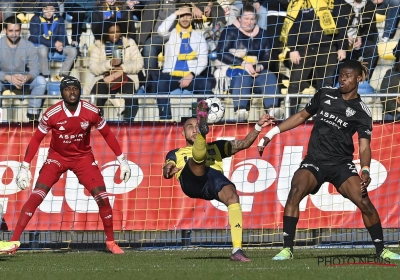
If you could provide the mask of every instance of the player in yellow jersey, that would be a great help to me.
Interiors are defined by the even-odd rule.
[[[249,148],[254,142],[263,128],[273,123],[274,118],[267,114],[263,115],[250,133],[242,140],[231,140],[233,141],[220,140],[206,144],[206,136],[209,130],[207,123],[208,108],[206,102],[203,100],[198,103],[197,110],[197,118],[190,118],[184,124],[182,134],[186,140],[186,147],[173,150],[168,153],[166,157],[166,164],[163,169],[163,174],[164,178],[169,179],[175,176],[179,182],[184,193],[191,198],[198,198],[206,200],[217,200],[223,203],[228,207],[229,223],[231,227],[231,233],[233,248],[231,261],[250,262],[242,250],[242,212],[235,186],[229,179],[224,176],[222,166],[222,159],[233,155],[242,150]]]

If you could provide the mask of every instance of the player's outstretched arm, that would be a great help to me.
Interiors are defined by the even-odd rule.
[[[125,183],[130,179],[131,173],[131,172],[128,161],[126,159],[114,134],[111,130],[107,124],[105,124],[103,128],[99,130],[100,134],[101,134],[107,143],[108,145],[117,157],[117,159],[120,164],[120,179],[124,181]]]
[[[24,160],[21,164],[19,171],[16,178],[17,185],[21,190],[25,190],[30,184],[31,175],[30,170],[30,163],[35,155],[39,147],[41,142],[45,136],[46,134],[42,133],[39,129],[37,129],[34,134],[26,150]]]
[[[249,148],[254,142],[263,128],[269,125],[274,123],[275,118],[267,114],[264,114],[259,120],[252,131],[242,140],[233,140],[231,141],[232,149],[232,155],[233,155],[242,150]]]
[[[303,123],[312,116],[304,109],[303,110],[291,116],[280,124],[271,129],[260,141],[258,145],[258,150],[260,154],[261,157],[262,154],[264,149],[274,136],[278,134],[292,129],[298,126]]]
[[[177,168],[174,162],[168,162],[163,168],[163,177],[166,179],[171,179],[178,171],[179,173],[180,168]]]
[[[361,181],[362,179],[361,185],[361,189],[364,191],[369,185],[371,181],[370,175],[370,171],[371,153],[370,140],[365,138],[359,138],[359,146],[360,162],[361,168]]]

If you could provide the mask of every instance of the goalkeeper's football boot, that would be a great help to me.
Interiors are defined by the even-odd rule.
[[[14,254],[17,250],[19,248],[20,242],[17,243],[17,241],[5,242],[7,241],[0,241],[0,254]]]
[[[205,100],[200,100],[202,101],[199,101],[196,109],[198,128],[200,133],[204,136],[208,134],[209,130],[208,124],[207,123],[209,108],[206,101]]]
[[[387,260],[387,259],[392,260],[400,260],[400,255],[393,252],[392,252],[386,248],[385,247],[380,255],[380,258]]]
[[[108,251],[109,251],[113,254],[124,254],[124,251],[114,242],[116,241],[106,241],[106,246]]]
[[[286,260],[293,259],[293,254],[290,249],[291,248],[285,248],[281,250],[277,255],[272,258],[272,260]]]
[[[9,241],[9,242],[14,244],[15,246],[14,251],[13,249],[11,253],[12,255],[16,253],[19,248],[21,244],[20,241]]]
[[[251,261],[245,254],[242,249],[238,249],[236,252],[231,255],[230,260],[232,261],[245,262],[249,262]]]

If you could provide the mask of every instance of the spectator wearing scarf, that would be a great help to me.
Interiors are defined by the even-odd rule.
[[[254,92],[263,96],[273,96],[279,93],[277,83],[277,78],[275,74],[269,71],[271,41],[264,30],[257,25],[256,13],[255,9],[251,3],[246,3],[243,8],[237,21],[223,30],[219,39],[216,52],[219,61],[229,66],[226,72],[227,77],[231,77],[230,90],[233,95],[250,95]],[[233,97],[233,103],[237,121],[242,122],[247,121],[249,112],[250,98],[246,97]],[[278,106],[278,98],[265,98],[263,99],[264,109],[268,110]]]
[[[38,48],[40,70],[43,76],[50,78],[49,57],[49,52],[54,53],[58,53],[64,55],[65,59],[60,70],[59,77],[56,79],[60,81],[63,76],[68,76],[72,67],[77,54],[77,49],[67,45],[68,44],[67,34],[64,19],[56,14],[58,4],[55,2],[44,2],[42,5],[42,12],[34,15],[31,20],[29,28],[30,32],[29,40]]]
[[[192,21],[192,13],[189,7],[184,6],[176,11],[171,15],[159,26],[158,31],[159,36],[170,39],[164,44],[164,54],[165,62],[157,85],[151,86],[150,89],[158,89],[152,93],[163,94],[168,94],[177,89],[187,90],[196,94],[211,95],[215,82],[214,78],[203,74],[207,68],[208,64],[208,46],[206,40],[200,32],[192,29],[191,23]],[[160,119],[172,119],[170,103],[168,98],[157,98]],[[169,31],[176,21],[178,18],[178,22],[173,30]]]
[[[313,77],[309,77],[312,72],[316,81],[316,88],[320,88],[324,86],[333,86],[338,61],[345,59],[348,46],[346,35],[347,20],[345,18],[350,14],[345,14],[341,6],[343,0],[291,0],[288,7],[287,14],[282,30],[280,40],[286,44],[286,48],[285,54],[279,57],[283,60],[288,53],[291,64],[290,81],[288,91],[289,94],[297,94],[310,86],[307,81]],[[297,112],[298,98],[290,98],[291,110],[291,114]]]

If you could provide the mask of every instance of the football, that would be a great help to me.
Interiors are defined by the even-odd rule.
[[[208,123],[216,123],[220,121],[224,117],[225,109],[224,105],[220,99],[215,97],[210,97],[212,98],[207,98],[206,101],[209,108],[208,117]]]

